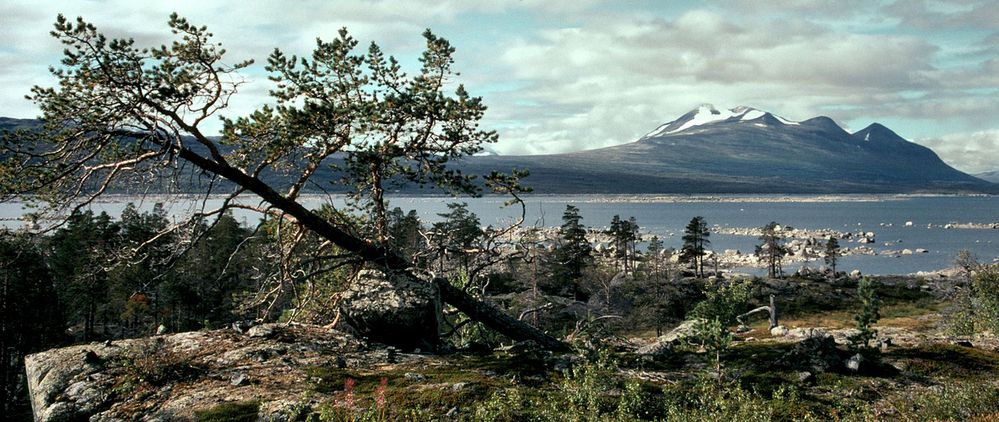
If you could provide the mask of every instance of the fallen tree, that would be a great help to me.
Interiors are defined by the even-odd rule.
[[[292,253],[308,253],[280,272],[283,278],[302,279],[359,260],[410,279],[435,284],[443,301],[487,326],[515,340],[532,340],[549,349],[565,349],[565,344],[432,275],[417,275],[412,263],[389,248],[385,191],[401,183],[426,184],[456,195],[477,195],[485,185],[495,192],[514,194],[524,190],[518,182],[523,173],[487,175],[483,183],[448,167],[449,161],[480,152],[484,144],[496,141],[496,132],[480,130],[478,124],[485,110],[480,98],[470,96],[460,84],[448,95],[454,48],[428,31],[419,73],[409,76],[373,42],[365,55],[353,53],[357,43],[344,29],[331,43],[320,40],[310,58],[287,57],[278,49],[271,54],[266,67],[276,85],[271,94],[277,105],[265,106],[246,117],[230,119],[220,115],[244,81],[238,73],[252,64],[251,60],[228,65],[223,59],[225,52],[208,31],[173,14],[168,25],[177,38],[170,46],[140,48],[130,39],[108,39],[81,17],[74,23],[59,15],[52,34],[66,46],[61,65],[51,69],[59,84],[54,88],[34,87],[29,98],[41,108],[45,127],[5,136],[0,153],[0,192],[5,198],[39,200],[47,204],[42,212],[59,215],[84,208],[108,191],[139,191],[156,184],[162,187],[197,184],[205,198],[223,193],[220,207],[210,208],[206,199],[188,222],[217,218],[234,208],[256,211],[288,227],[280,257],[283,264]],[[346,210],[327,204],[325,214],[306,208],[298,199],[307,185],[323,191],[325,186],[314,177],[332,165],[337,185],[348,190]],[[211,117],[222,117],[222,137],[207,136],[203,127]],[[304,252],[296,249],[308,233],[323,240],[317,249]],[[261,201],[254,205],[239,201],[250,193]],[[185,228],[182,221],[163,232]]]

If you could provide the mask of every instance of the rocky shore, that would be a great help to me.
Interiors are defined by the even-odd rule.
[[[931,252],[925,248],[909,246],[902,248],[875,249],[879,244],[877,233],[865,230],[845,231],[830,229],[805,229],[789,228],[780,231],[788,251],[783,260],[785,265],[814,262],[818,265],[806,271],[826,271],[823,259],[826,255],[825,244],[831,237],[840,241],[839,256],[900,256],[926,254]],[[511,231],[506,238],[506,244],[500,248],[506,253],[513,253],[524,248],[536,248],[552,250],[556,247],[560,229],[556,227],[543,227],[541,228],[522,228]],[[720,270],[739,268],[764,268],[764,263],[751,251],[744,251],[736,249],[708,250],[706,262],[713,266],[716,262]],[[616,250],[612,237],[600,229],[592,228],[587,232],[587,239],[598,256],[612,256]],[[762,229],[757,227],[724,227],[716,225],[710,229],[712,233],[734,236],[741,236],[757,238],[762,235]],[[644,232],[639,234],[638,243],[648,242],[654,237],[665,239],[681,235],[678,233],[660,233]],[[679,264],[679,254],[675,251],[663,251],[671,264]],[[879,245],[885,247],[898,246],[900,241],[886,241]],[[644,256],[643,248],[639,247],[633,252],[639,257]]]

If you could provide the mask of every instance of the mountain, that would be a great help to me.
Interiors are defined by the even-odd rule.
[[[599,149],[552,155],[472,157],[464,162],[465,171],[480,173],[493,169],[528,168],[532,174],[527,183],[540,193],[844,193],[999,192],[999,186],[982,181],[948,166],[930,149],[908,141],[882,125],[876,123],[850,134],[828,117],[821,116],[798,122],[745,106],[723,111],[705,104],[656,129],[632,143]]]
[[[774,114],[748,107],[720,110],[706,103],[669,123],[662,125],[634,142],[611,147],[561,154],[518,156],[497,155],[491,151],[459,161],[455,164],[465,174],[487,174],[494,170],[509,171],[514,168],[529,169],[532,175],[524,182],[541,194],[574,194],[597,193],[620,194],[660,193],[999,193],[999,186],[956,170],[946,164],[930,149],[908,141],[882,125],[876,123],[850,134],[828,117],[821,116],[798,122],[788,120]],[[34,126],[38,121],[0,118],[0,130]],[[338,191],[321,180],[335,180],[335,175],[324,167],[314,178],[322,186]],[[275,186],[287,185],[287,176],[269,173],[262,175]],[[393,192],[413,194],[434,193],[409,185]]]
[[[33,119],[21,119],[4,117],[0,117],[0,133],[21,129],[27,129],[37,127],[40,125],[40,121]]]
[[[993,183],[999,183],[999,170],[991,170],[993,171],[988,171],[974,174],[974,176],[980,179]]]

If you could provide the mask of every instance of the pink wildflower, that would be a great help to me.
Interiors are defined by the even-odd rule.
[[[348,377],[345,382],[344,387],[344,396],[345,394],[344,405],[348,408],[353,408],[354,404],[354,391],[355,381],[351,378]]]
[[[379,410],[383,410],[385,406],[386,401],[385,397],[385,393],[387,386],[387,378],[383,377],[381,380],[380,384],[377,388],[375,394],[376,405]]]

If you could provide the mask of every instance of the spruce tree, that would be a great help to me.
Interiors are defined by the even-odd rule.
[[[592,248],[586,237],[586,228],[581,223],[582,218],[579,213],[579,209],[568,204],[562,218],[563,222],[560,232],[560,243],[553,252],[550,266],[553,279],[560,284],[567,285],[576,300],[583,300],[583,293],[579,283],[583,276],[583,272],[592,262]]]

